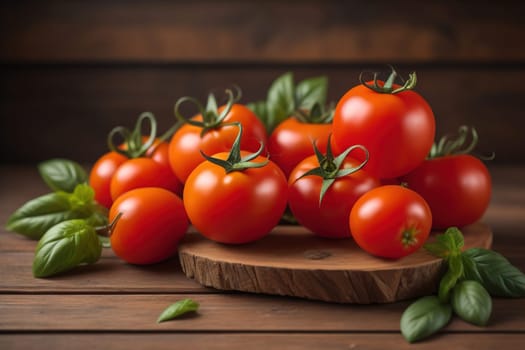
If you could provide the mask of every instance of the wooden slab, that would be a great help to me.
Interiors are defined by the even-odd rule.
[[[364,304],[393,302],[417,297],[433,293],[436,289],[444,268],[442,260],[431,255],[423,249],[400,260],[390,260],[373,257],[360,249],[353,240],[329,240],[316,237],[300,226],[279,226],[266,237],[254,243],[237,246],[225,245],[211,241],[196,233],[189,233],[180,246],[179,257],[183,271],[186,275],[203,285],[223,290],[235,290],[249,292],[293,296],[331,302]],[[465,248],[476,247],[490,248],[492,244],[492,232],[486,224],[477,223],[462,229],[465,239]],[[429,240],[433,240],[437,232],[433,232]]]

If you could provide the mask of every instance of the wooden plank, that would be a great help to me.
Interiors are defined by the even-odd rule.
[[[355,333],[333,334],[321,333],[309,334],[287,334],[277,333],[249,334],[169,333],[144,334],[140,333],[89,333],[68,333],[64,334],[0,334],[0,348],[7,350],[67,349],[73,347],[78,350],[97,349],[132,350],[145,348],[163,350],[170,350],[174,348],[199,350],[224,349],[230,350],[234,348],[258,350],[279,349],[297,350],[312,349],[336,350],[345,349],[367,349],[372,350],[387,349],[426,349],[431,350],[454,349],[466,349],[491,350],[498,348],[512,350],[521,348],[525,339],[525,334],[440,334],[416,344],[408,344],[400,334],[383,334],[373,333],[369,334]]]
[[[308,62],[321,60],[338,62],[361,61],[414,62],[447,60],[488,62],[525,59],[525,47],[520,45],[525,26],[521,15],[524,9],[523,2],[500,1],[497,6],[470,1],[460,2],[426,1],[423,7],[418,1],[387,3],[380,1],[336,1],[316,0],[284,2],[276,0],[257,2],[200,0],[191,2],[139,1],[77,1],[28,1],[3,3],[0,15],[0,59],[11,61],[160,61],[265,61]]]
[[[279,297],[239,294],[228,294],[134,295],[26,295],[0,294],[0,306],[2,314],[0,321],[0,332],[87,331],[165,331],[236,332],[308,332],[312,331],[323,332],[373,331],[378,332],[399,332],[399,320],[404,309],[408,306],[407,302],[376,305],[352,305],[317,302]],[[448,331],[491,332],[525,332],[525,316],[522,311],[525,306],[525,299],[493,299],[493,312],[489,326],[485,328],[473,326],[455,318],[447,328]],[[167,306],[176,301],[189,297],[201,304],[198,313],[184,317],[176,321],[157,324],[156,319]]]
[[[271,82],[278,76],[289,70],[294,72],[297,80],[319,75],[327,75],[330,83],[329,92],[330,100],[337,101],[343,93],[357,84],[360,71],[364,69],[384,69],[384,67],[357,65],[270,66],[250,65],[147,65],[53,66],[0,66],[2,81],[0,88],[0,159],[4,162],[32,162],[53,157],[67,157],[81,162],[92,163],[107,150],[105,137],[114,126],[121,125],[132,127],[140,112],[151,111],[157,116],[160,130],[165,131],[174,123],[173,106],[178,98],[189,95],[204,99],[209,91],[213,90],[221,96],[223,89],[235,83],[243,87],[243,103],[264,99]],[[519,65],[487,67],[479,66],[400,66],[401,73],[417,70],[419,79],[417,91],[425,97],[433,109],[437,124],[437,137],[453,132],[462,124],[475,125],[481,138],[477,151],[482,154],[496,152],[495,164],[525,163],[525,140],[520,133],[522,102],[525,98],[525,88],[522,82],[524,67]],[[195,111],[189,107],[183,111],[191,116]]]
[[[118,293],[122,292],[127,293],[217,293],[214,289],[204,287],[192,280],[187,278],[182,272],[177,256],[166,261],[154,265],[142,266],[130,265],[116,257],[110,249],[106,249],[98,262],[92,265],[79,267],[66,273],[45,279],[32,277],[32,264],[34,253],[30,252],[0,252],[0,293]]]
[[[203,287],[199,284],[185,276],[176,257],[165,262],[149,266],[136,266],[128,264],[115,257],[111,250],[105,248],[102,259],[93,265],[80,267],[67,273],[46,279],[37,279],[32,276],[32,264],[36,242],[25,240],[30,244],[26,244],[24,249],[17,251],[0,249],[0,293],[117,293],[121,292],[128,293],[218,293],[218,290]],[[497,246],[493,249],[504,255],[510,262],[523,271],[525,271],[525,258],[523,254],[523,245],[515,242],[523,242],[522,237],[503,245]],[[0,248],[5,241],[4,235],[0,235]]]

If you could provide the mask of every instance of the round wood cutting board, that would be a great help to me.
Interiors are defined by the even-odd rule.
[[[299,226],[278,226],[266,237],[253,243],[242,245],[225,245],[210,240],[195,232],[188,233],[180,245],[179,256],[182,268],[186,276],[195,280],[202,285],[218,289],[291,296],[331,302],[368,304],[392,302],[427,295],[435,292],[444,270],[443,260],[435,257],[422,249],[413,254],[398,260],[390,260],[373,257],[359,248],[352,239],[333,240],[316,237],[304,228]],[[479,223],[462,228],[465,239],[465,248],[477,247],[490,248],[492,244],[492,232],[487,225]],[[437,232],[433,232],[428,241],[433,241]]]

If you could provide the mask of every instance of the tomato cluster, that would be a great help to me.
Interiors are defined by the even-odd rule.
[[[115,253],[126,261],[139,264],[157,262],[174,254],[178,243],[190,223],[205,237],[226,244],[243,244],[263,238],[278,224],[288,209],[298,223],[321,237],[336,239],[353,238],[360,247],[371,254],[386,258],[399,258],[415,252],[426,240],[432,228],[468,225],[480,219],[489,204],[491,184],[489,173],[481,161],[467,154],[473,147],[464,147],[469,131],[476,140],[475,130],[462,128],[458,140],[447,138],[435,146],[435,120],[432,110],[424,98],[413,90],[416,79],[414,72],[402,86],[395,83],[397,73],[393,70],[385,81],[375,78],[353,87],[341,97],[333,110],[318,107],[325,97],[313,102],[310,109],[305,108],[309,84],[301,83],[296,96],[288,99],[292,106],[274,108],[268,104],[254,108],[238,103],[239,96],[228,90],[228,101],[220,107],[211,94],[205,107],[197,100],[187,97],[179,99],[175,106],[175,114],[181,125],[169,137],[142,136],[137,125],[132,138],[100,158],[92,169],[90,180],[100,204],[110,207],[110,219],[115,220],[111,241]],[[191,117],[181,116],[180,107],[185,102],[195,103],[200,113]],[[273,127],[259,114],[253,111],[267,111],[272,118]],[[276,110],[287,110],[289,115],[276,123]]]

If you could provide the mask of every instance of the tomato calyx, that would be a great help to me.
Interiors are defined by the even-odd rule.
[[[418,244],[419,242],[418,238],[419,230],[415,227],[410,227],[403,230],[401,236],[401,242],[404,248],[407,249]]]
[[[332,122],[334,114],[335,109],[333,104],[326,107],[323,107],[320,103],[316,102],[310,110],[303,109],[299,108],[294,111],[293,116],[298,120],[303,123],[316,124],[328,124]]]
[[[373,74],[373,78],[372,82],[365,81],[364,76],[364,72],[361,72],[359,79],[362,84],[368,88],[378,93],[389,94],[394,94],[399,93],[405,91],[414,89],[417,83],[417,77],[415,72],[409,73],[409,78],[405,81],[397,73],[393,66],[389,65],[391,72],[386,81],[382,81],[378,80],[379,73],[375,72]],[[402,81],[402,85],[398,87],[394,86],[395,80],[399,77]]]
[[[138,158],[144,156],[149,150],[152,151],[152,148],[156,140],[165,141],[171,136],[180,125],[179,123],[174,124],[171,128],[158,138],[156,138],[157,132],[157,122],[154,116],[151,112],[144,112],[138,118],[133,131],[123,126],[118,126],[112,129],[108,135],[107,142],[108,148],[113,151],[123,155],[128,158]],[[149,122],[149,135],[144,143],[143,136],[143,126],[146,121]],[[123,141],[117,145],[114,141],[115,135],[120,135]]]
[[[208,131],[224,125],[223,121],[230,112],[234,104],[235,103],[240,100],[242,93],[239,87],[234,86],[235,92],[230,89],[226,89],[225,92],[227,96],[227,101],[225,107],[219,112],[217,101],[215,95],[211,93],[208,96],[206,107],[197,99],[189,96],[186,96],[178,99],[174,107],[174,112],[176,117],[179,122],[189,124],[197,127],[202,128],[201,137]],[[181,104],[189,102],[196,106],[199,112],[202,117],[202,121],[196,120],[183,116],[180,111]]]
[[[319,202],[319,207],[327,191],[335,181],[337,179],[351,174],[356,172],[365,166],[369,158],[368,150],[363,145],[354,145],[347,148],[346,150],[336,157],[334,157],[331,147],[331,135],[329,135],[327,145],[326,154],[323,154],[318,148],[315,141],[313,143],[314,152],[318,160],[319,166],[306,172],[295,180],[296,181],[307,176],[320,176],[323,180],[320,193]],[[355,167],[341,169],[342,164],[349,153],[356,149],[362,149],[365,153],[365,160]]]
[[[107,237],[111,237],[111,235],[117,223],[122,216],[123,215],[122,213],[118,213],[112,221],[112,222],[106,225],[102,226],[95,227],[95,232],[100,236]]]
[[[453,138],[451,135],[446,135],[441,138],[438,143],[433,144],[427,159],[432,159],[445,156],[456,155],[471,154],[477,145],[479,137],[475,128],[463,125],[459,127],[457,137]],[[487,156],[480,156],[479,158],[486,160],[493,160],[496,154],[492,153]]]
[[[240,143],[243,129],[242,124],[238,122],[233,123],[223,124],[224,126],[229,125],[238,127],[239,131],[233,144],[229,154],[226,160],[217,158],[207,155],[201,150],[200,153],[206,160],[223,168],[228,173],[235,171],[242,171],[251,168],[261,168],[268,164],[269,160],[268,158],[262,162],[251,162],[260,155],[264,149],[264,143],[260,141],[260,148],[254,153],[249,154],[243,157],[241,155]]]

